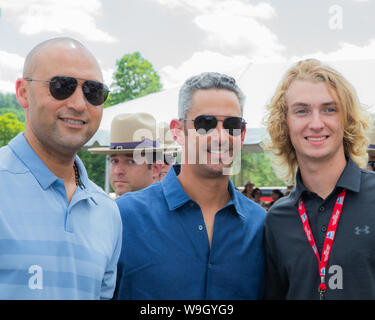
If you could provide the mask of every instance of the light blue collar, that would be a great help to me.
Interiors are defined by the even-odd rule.
[[[49,169],[30,146],[23,133],[19,133],[15,138],[10,141],[8,145],[13,152],[20,160],[30,171],[43,189],[45,190],[55,183],[59,178],[52,172]],[[88,197],[92,198],[92,194],[88,189],[90,185],[88,177],[87,172],[81,160],[76,156],[75,162],[77,165],[79,172],[81,181],[85,188],[83,189]],[[94,199],[92,200],[97,203]]]

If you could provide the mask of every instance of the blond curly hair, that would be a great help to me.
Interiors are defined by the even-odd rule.
[[[265,143],[265,149],[272,151],[274,156],[272,158],[273,166],[278,168],[282,167],[286,169],[279,177],[291,183],[294,182],[298,165],[295,151],[290,138],[286,119],[287,109],[285,94],[292,82],[296,80],[302,80],[316,82],[325,82],[330,93],[341,110],[344,132],[343,144],[345,153],[361,168],[367,162],[367,154],[368,138],[366,133],[369,129],[370,120],[370,116],[360,104],[356,92],[349,82],[339,73],[330,67],[322,65],[320,61],[313,59],[308,59],[300,61],[287,71],[270,102],[266,109],[267,111],[264,121],[271,140]]]

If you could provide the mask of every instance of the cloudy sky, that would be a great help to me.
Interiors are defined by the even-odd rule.
[[[226,72],[239,78],[250,63],[288,62],[311,56],[324,60],[366,60],[375,58],[375,0],[269,0],[265,1],[241,0],[65,0],[0,0],[0,92],[14,92],[15,79],[21,74],[24,58],[33,46],[46,39],[58,36],[70,36],[79,40],[89,48],[99,60],[105,76],[106,83],[110,85],[116,61],[125,54],[139,51],[143,57],[150,61],[159,73],[165,90],[177,86],[189,76],[204,71],[216,71]]]

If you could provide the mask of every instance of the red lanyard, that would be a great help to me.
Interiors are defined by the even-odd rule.
[[[320,298],[322,301],[324,293],[326,290],[325,278],[326,274],[326,268],[335,236],[337,227],[345,198],[346,190],[344,189],[338,196],[332,213],[326,234],[322,254],[322,258],[319,257],[319,253],[317,249],[315,241],[309,224],[307,215],[302,197],[299,199],[298,206],[298,210],[300,217],[302,221],[304,231],[309,242],[318,260],[319,266],[319,270],[320,278],[321,282],[319,286]]]

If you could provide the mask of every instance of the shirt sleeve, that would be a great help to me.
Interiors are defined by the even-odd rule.
[[[119,257],[121,252],[122,242],[122,223],[119,212],[116,205],[115,211],[116,209],[116,219],[114,219],[114,248],[112,256],[107,265],[107,266],[102,283],[101,290],[100,299],[112,299],[115,288],[117,273],[117,265]]]

